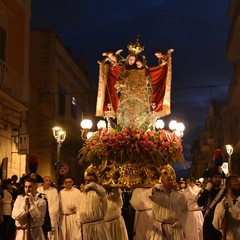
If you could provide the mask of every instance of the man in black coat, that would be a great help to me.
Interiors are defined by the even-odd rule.
[[[226,178],[225,174],[221,170],[221,168],[217,167],[213,168],[207,169],[207,174],[210,179],[206,186],[201,192],[199,197],[197,201],[198,205],[203,208],[204,219],[203,230],[203,236],[204,240],[221,240],[222,238],[222,233],[216,229],[214,227],[212,223],[214,214],[214,211],[217,204],[218,203],[222,200],[226,193],[225,187],[223,184],[223,178]]]

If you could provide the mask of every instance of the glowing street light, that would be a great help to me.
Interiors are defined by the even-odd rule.
[[[56,164],[57,172],[57,181],[59,187],[59,174],[61,162],[60,159],[60,151],[61,145],[65,140],[66,136],[66,132],[62,127],[56,126],[52,128],[53,135],[57,142],[57,160],[55,164]]]
[[[228,170],[230,177],[232,175],[232,171],[231,160],[231,156],[233,152],[233,148],[232,145],[228,144],[226,145],[225,146],[226,150],[228,154]]]

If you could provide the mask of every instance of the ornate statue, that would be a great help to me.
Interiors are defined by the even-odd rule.
[[[142,53],[145,48],[139,44],[139,36],[135,43],[131,43],[127,46],[129,53],[125,60],[120,54],[122,49],[115,52],[111,51],[101,54],[106,58],[102,61],[98,62],[100,69],[96,112],[96,116],[101,116],[107,118],[108,124],[110,118],[117,118],[117,127],[113,129],[109,127],[100,131],[94,133],[90,140],[87,140],[85,144],[80,151],[81,161],[85,160],[95,165],[94,171],[97,175],[99,180],[103,185],[116,187],[123,186],[127,188],[139,186],[148,186],[158,182],[159,176],[164,171],[169,172],[176,178],[174,170],[167,164],[176,161],[183,161],[181,139],[173,134],[165,130],[158,131],[154,131],[154,124],[157,117],[162,117],[170,114],[171,64],[171,54],[174,50],[170,49],[165,55],[158,50],[155,54],[159,60],[159,65],[155,67],[148,67],[146,58]]]
[[[146,57],[142,53],[144,49],[139,43],[139,39],[138,37],[135,44],[131,43],[127,46],[130,54],[126,57],[125,63],[122,67],[118,64],[109,66],[105,61],[99,62],[100,68],[97,103],[96,110],[96,116],[104,116],[108,111],[108,104],[111,104],[112,108],[112,116],[117,118],[117,123],[123,127],[130,126],[140,128],[146,130],[150,123],[150,112],[154,110],[150,106],[154,103],[155,105],[154,112],[156,112],[156,117],[162,117],[170,114],[170,99],[171,77],[171,54],[173,50],[171,48],[164,56],[164,64],[154,67],[147,67],[146,62]],[[109,56],[113,59],[113,51]],[[114,63],[117,58],[114,58]],[[163,57],[158,56],[159,59]],[[106,52],[104,55],[108,55]]]

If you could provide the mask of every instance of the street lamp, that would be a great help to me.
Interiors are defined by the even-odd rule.
[[[233,152],[233,148],[232,145],[228,144],[226,145],[225,146],[226,150],[228,154],[228,168],[229,176],[233,175],[232,174],[231,160],[231,156]]]
[[[57,179],[58,187],[60,183],[59,182],[59,173],[61,164],[60,157],[60,151],[61,145],[64,141],[66,137],[66,132],[62,127],[56,126],[52,128],[53,134],[53,135],[55,138],[57,142],[57,160],[55,164],[57,169],[56,172],[57,170]]]

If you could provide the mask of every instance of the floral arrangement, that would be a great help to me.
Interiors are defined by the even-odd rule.
[[[166,130],[153,131],[153,130],[144,131],[140,129],[123,129],[119,128],[115,129],[106,129],[108,128],[95,132],[91,138],[85,142],[85,144],[80,151],[80,162],[85,161],[97,166],[101,164],[103,160],[107,160],[111,162],[115,162],[119,164],[130,163],[148,163],[160,166],[176,162],[185,161],[182,152],[182,139],[175,134]]]

